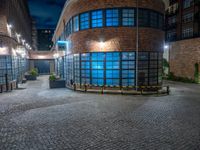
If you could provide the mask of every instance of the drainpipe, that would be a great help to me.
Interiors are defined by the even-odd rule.
[[[139,46],[139,17],[138,13],[139,15],[139,10],[138,5],[139,7],[138,0],[136,0],[136,9],[137,7],[136,12],[136,16],[137,14],[136,21],[136,92],[138,89],[138,58],[139,54],[138,56]]]

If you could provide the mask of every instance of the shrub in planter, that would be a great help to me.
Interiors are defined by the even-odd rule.
[[[55,75],[51,74],[49,77],[49,87],[52,88],[65,88],[66,87],[65,82],[65,80],[63,80],[57,79]]]
[[[26,80],[37,80],[38,73],[36,69],[35,68],[33,69],[28,73],[30,74],[25,75]]]
[[[56,76],[53,74],[52,73],[49,77],[50,82],[51,81],[55,81],[56,80]]]
[[[30,75],[35,76],[35,77],[39,75],[38,74],[37,69],[33,69],[30,71]]]

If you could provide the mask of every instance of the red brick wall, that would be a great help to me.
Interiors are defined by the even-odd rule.
[[[88,29],[90,30],[81,31],[74,33],[69,36],[69,40],[72,41],[73,46],[71,51],[75,53],[79,52],[94,51],[122,51],[136,50],[136,28],[130,27],[120,27],[116,28],[112,27],[107,28]],[[71,0],[64,10],[64,14],[61,19],[61,21],[56,31],[56,37],[60,36],[64,29],[64,23],[68,22],[71,17],[86,11],[104,8],[123,7],[136,7],[136,1],[130,0]],[[139,33],[140,43],[139,49],[145,51],[160,51],[163,49],[164,41],[164,33],[163,31],[151,28],[140,28]],[[146,8],[158,11],[164,14],[164,8],[165,10],[164,3],[160,0],[139,0],[139,8]],[[101,41],[104,41],[105,43],[103,47],[99,46]]]
[[[72,50],[75,53],[85,52],[92,51],[127,51],[136,50],[136,32],[137,31],[132,28],[124,27],[121,27],[117,28],[108,28],[92,29],[81,31],[78,32],[71,35],[70,35],[69,39],[71,40],[73,45]],[[164,43],[164,32],[159,30],[148,28],[141,28],[139,32],[139,50],[148,51],[161,51],[163,47]],[[102,40],[104,43],[102,46],[100,43]]]
[[[170,48],[170,72],[173,72],[175,76],[186,77],[194,79],[195,65],[198,62],[200,67],[200,38],[196,38],[194,39],[184,40],[171,43]],[[200,71],[200,68],[199,69]]]

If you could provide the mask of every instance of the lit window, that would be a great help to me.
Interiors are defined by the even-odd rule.
[[[183,15],[183,22],[185,22],[185,23],[193,21],[194,14],[192,13],[187,13]]]
[[[134,26],[135,24],[135,10],[133,9],[123,9],[122,16],[122,25],[125,26]]]
[[[88,29],[89,29],[89,13],[84,13],[80,15],[80,28],[81,30]]]
[[[108,9],[110,10],[106,10],[106,26],[118,26],[119,24],[119,13],[118,9]]]
[[[168,25],[172,25],[176,23],[177,21],[176,16],[171,16],[173,17],[169,17],[168,20]]]
[[[75,16],[73,19],[74,27],[73,28],[74,32],[80,31],[79,30],[79,16]]]
[[[98,27],[102,27],[103,25],[103,14],[102,10],[97,10],[99,11],[93,11],[92,14],[92,26],[93,28]]]
[[[168,31],[167,32],[167,39],[170,40],[175,40],[176,38],[176,30],[170,30]]]
[[[183,3],[183,7],[184,9],[192,6],[193,4],[193,0],[184,0]]]
[[[182,37],[185,38],[192,37],[193,35],[193,28],[187,28],[183,29],[182,33]]]

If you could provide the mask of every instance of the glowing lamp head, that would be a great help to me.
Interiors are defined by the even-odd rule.
[[[100,48],[103,48],[105,44],[102,40],[99,44],[100,44]]]
[[[164,49],[168,49],[170,47],[168,45],[164,45]]]
[[[6,25],[9,26],[7,27],[11,29],[13,26],[10,24]]]
[[[57,54],[56,52],[53,56],[54,58],[58,58],[59,56],[58,52]]]

